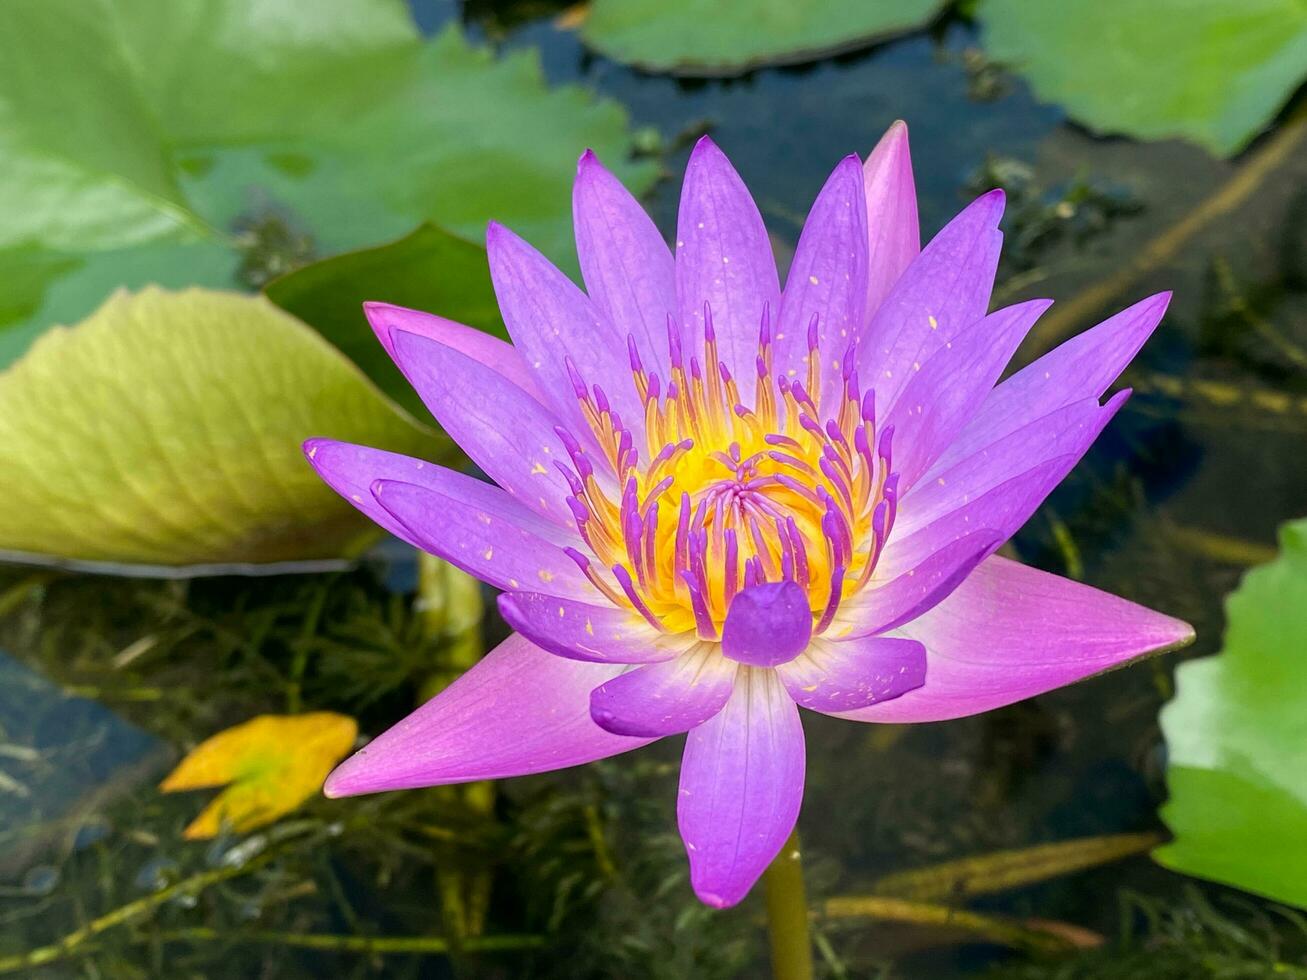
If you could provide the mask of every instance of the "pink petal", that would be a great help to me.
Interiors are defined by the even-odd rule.
[[[1039,418],[1086,397],[1099,398],[1143,346],[1164,315],[1171,296],[1170,292],[1151,296],[1073,338],[1002,382],[991,392],[973,419],[940,461],[941,465],[961,459]]]
[[[883,633],[915,618],[947,597],[974,568],[1006,540],[1006,536],[997,530],[971,527],[970,522],[963,521],[967,532],[953,540],[943,540],[937,550],[930,551],[917,563],[905,569],[899,568],[891,575],[877,568],[876,577],[886,576],[883,584],[874,584],[844,601],[827,635],[829,639],[837,641]],[[892,558],[886,565],[894,565]]]
[[[857,369],[863,384],[875,385],[877,405],[888,411],[911,376],[913,364],[924,364],[931,355],[968,326],[982,318],[987,311],[1003,237],[997,229],[1004,202],[1003,191],[995,190],[979,197],[944,228],[909,265],[870,320],[859,343]]]
[[[931,555],[979,528],[991,529],[1002,542],[1016,532],[1075,464],[1076,456],[1066,455],[1042,462],[970,500],[953,499],[955,506],[928,524],[907,534],[892,533],[878,564],[876,574],[891,578],[917,566]]]
[[[506,380],[527,392],[538,401],[545,403],[526,365],[512,345],[483,331],[428,313],[380,302],[367,302],[363,304],[365,314],[377,337],[391,358],[397,362],[393,334],[400,331],[426,337],[460,352],[502,375]]]
[[[853,720],[902,723],[928,722],[966,716],[997,708],[1074,682],[1124,664],[1136,658],[1185,645],[1194,638],[1190,625],[1101,591],[995,556],[986,560],[950,597],[898,632],[923,642],[927,649],[927,684],[897,699],[839,715]]]
[[[868,288],[865,314],[869,319],[881,305],[894,285],[920,251],[920,236],[917,203],[910,156],[907,125],[901,121],[895,121],[880,140],[864,164],[864,177],[869,248]]]
[[[601,595],[560,547],[501,517],[456,499],[413,484],[382,480],[373,485],[372,494],[378,504],[409,533],[403,536],[421,548],[446,560],[479,579],[501,589],[541,588],[562,596],[576,596],[593,600]]]
[[[506,521],[553,544],[570,545],[580,541],[576,531],[543,518],[525,507],[499,487],[427,461],[368,447],[326,439],[311,439],[304,443],[305,455],[320,477],[338,493],[375,522],[391,533],[418,547],[407,528],[394,519],[373,497],[371,488],[378,480],[390,480],[420,486],[460,502],[460,506]]]
[[[764,307],[774,319],[780,310],[780,290],[774,258],[763,221],[746,187],[723,153],[707,136],[697,142],[686,169],[679,208],[675,262],[681,332],[688,354],[699,354],[704,336],[704,306],[710,306],[721,359],[736,379],[743,403],[751,405],[756,381],[755,363],[758,351],[759,330]]]
[[[493,283],[504,320],[515,346],[533,374],[556,414],[579,440],[594,445],[567,366],[569,359],[589,389],[598,384],[626,425],[637,437],[643,434],[644,411],[631,373],[626,334],[611,324],[583,292],[535,249],[502,225],[491,223],[487,231],[487,249]]]
[[[333,797],[538,773],[582,764],[640,747],[649,741],[613,735],[594,724],[589,713],[589,692],[623,668],[572,661],[544,652],[519,636],[512,635],[437,696],[340,765],[328,779],[323,791]]]
[[[561,524],[570,526],[574,521],[564,501],[571,491],[554,462],[567,463],[570,457],[555,431],[560,421],[532,397],[504,379],[502,375],[459,352],[427,338],[401,331],[394,333],[396,359],[430,411],[444,429],[487,475],[530,509]]]
[[[742,664],[767,667],[788,661],[799,655],[807,646],[812,633],[812,615],[805,590],[792,580],[767,583],[745,588],[733,598],[722,629],[721,652],[724,656]]]
[[[976,498],[1027,469],[1033,464],[1068,455],[1080,459],[1128,397],[1129,391],[1121,391],[1103,406],[1093,397],[1072,403],[990,442],[975,440],[972,455],[957,458],[951,450],[904,495],[894,533],[905,536],[937,519],[956,507],[957,501]]]
[[[677,821],[688,852],[693,889],[703,902],[718,909],[734,905],[744,897],[782,847],[796,823],[802,800],[805,764],[803,731],[796,706],[772,669],[744,668],[723,711],[688,734],[682,764]]]
[[[498,602],[501,614],[512,628],[551,653],[584,661],[621,664],[653,663],[674,658],[684,646],[664,637],[656,631],[637,613],[611,605],[587,603],[543,593],[509,592],[500,596]]]
[[[657,737],[685,732],[708,721],[723,708],[731,694],[739,667],[721,656],[715,644],[702,643],[673,660],[636,668],[596,687],[591,696],[591,716],[598,725],[617,734],[646,737]]]
[[[867,287],[867,249],[866,204],[861,163],[856,156],[848,156],[836,167],[817,197],[807,217],[786,282],[774,338],[776,374],[806,382],[809,355],[808,337],[810,323],[815,315],[822,384],[820,392],[811,392],[819,406],[830,404],[830,399],[841,393],[841,365],[846,352],[860,332],[864,322]]]
[[[675,270],[672,254],[650,217],[623,185],[587,150],[579,160],[573,195],[573,213],[577,251],[588,296],[618,331],[629,331],[635,338],[646,370],[663,372],[668,359],[667,318],[677,312]]]
[[[868,637],[834,641],[819,636],[802,656],[776,669],[790,696],[801,706],[826,713],[848,711],[895,698],[920,687],[926,682],[926,649],[920,642],[896,637]]]
[[[962,329],[923,363],[911,365],[911,377],[886,417],[886,426],[893,425],[894,467],[906,492],[974,416],[1026,334],[1052,301],[1034,300],[998,311]]]

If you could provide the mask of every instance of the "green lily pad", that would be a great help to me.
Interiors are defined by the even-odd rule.
[[[1307,519],[1283,527],[1279,558],[1249,572],[1227,603],[1228,624],[1223,653],[1181,665],[1177,672],[1177,696],[1161,713],[1169,753],[1168,781],[1171,799],[1161,811],[1176,840],[1154,852],[1157,860],[1175,870],[1219,881],[1307,909],[1307,659]]]
[[[592,0],[580,31],[585,43],[607,56],[645,69],[697,76],[734,75],[762,65],[801,63],[921,28],[945,5],[939,0],[771,0],[748,3],[721,3],[716,0]]]
[[[235,274],[244,253],[261,248],[248,231],[270,216],[295,231],[319,256],[389,241],[427,220],[478,239],[491,216],[513,226],[565,264],[571,261],[568,216],[556,203],[567,198],[579,150],[591,145],[638,191],[653,181],[654,165],[627,163],[631,147],[624,110],[575,86],[547,88],[535,52],[521,51],[500,59],[468,43],[455,25],[431,41],[421,38],[401,0],[323,0],[309,8],[286,0],[9,0],[0,6],[0,183],[0,271],[21,262],[20,281],[0,280],[0,352],[13,354],[49,323],[87,315],[112,286],[149,283],[238,286]]]
[[[330,436],[419,455],[440,454],[445,444],[383,396],[359,370],[312,330],[262,297],[197,289],[172,292],[150,287],[136,294],[118,292],[88,319],[71,329],[54,329],[38,339],[29,352],[0,375],[0,480],[7,501],[0,511],[0,551],[87,561],[174,566],[314,560],[351,555],[374,537],[370,523],[322,483],[302,457],[301,442],[312,436]]]
[[[1062,105],[1073,118],[1096,131],[1152,139],[1174,137],[1190,139],[1223,156],[1237,152],[1265,127],[1307,76],[1307,5],[1300,0],[1241,0],[1235,4],[1211,0],[1061,0],[1052,4],[1023,0],[985,0],[980,7],[986,49],[991,58],[1009,64],[1028,79],[1039,98]]]
[[[389,396],[420,419],[428,420],[427,410],[374,335],[362,312],[364,301],[379,301],[435,313],[506,339],[490,277],[484,247],[427,224],[396,242],[319,261],[276,279],[265,287],[265,293],[274,303],[314,327],[359,366]]]

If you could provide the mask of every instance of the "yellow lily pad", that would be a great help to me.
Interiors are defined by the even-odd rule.
[[[353,718],[330,712],[316,712],[289,716],[263,715],[212,736],[191,751],[160,785],[162,792],[169,792],[227,786],[185,830],[184,838],[194,840],[213,838],[224,828],[242,834],[284,817],[318,792],[329,771],[351,750],[357,736],[357,724]]]

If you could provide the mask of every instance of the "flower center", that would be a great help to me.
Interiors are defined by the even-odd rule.
[[[742,589],[767,582],[795,581],[805,592],[818,634],[830,624],[842,599],[866,585],[894,519],[897,478],[890,471],[891,428],[877,436],[873,393],[860,393],[851,346],[821,407],[822,382],[815,316],[809,328],[805,380],[774,373],[768,311],[764,310],[758,348],[753,406],[743,405],[735,377],[719,359],[710,311],[705,311],[706,328],[702,356],[684,356],[677,326],[669,317],[670,375],[666,383],[643,368],[633,337],[629,342],[632,377],[645,411],[644,453],[598,386],[589,387],[569,363],[575,392],[606,466],[597,471],[588,453],[570,433],[559,430],[575,469],[560,466],[573,491],[568,501],[580,532],[601,567],[574,549],[569,552],[593,582],[615,603],[633,608],[662,632],[696,631],[701,639],[718,640],[731,602]]]

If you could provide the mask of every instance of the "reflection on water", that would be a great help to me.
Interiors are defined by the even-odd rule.
[[[754,924],[757,905],[711,914],[690,899],[673,821],[676,744],[569,774],[504,783],[495,823],[440,791],[313,805],[251,838],[184,845],[179,834],[201,801],[152,791],[174,751],[259,712],[310,706],[350,712],[372,733],[409,710],[421,682],[444,667],[445,650],[425,637],[411,603],[412,567],[406,556],[331,574],[251,581],[131,582],[10,569],[0,575],[0,730],[0,961],[78,930],[113,908],[136,908],[125,927],[95,927],[76,941],[89,975],[257,976],[449,975],[442,949],[435,870],[498,871],[488,932],[506,935],[505,950],[484,952],[473,937],[453,959],[467,976],[757,977],[765,954]],[[691,83],[644,75],[583,53],[574,37],[552,27],[553,6],[507,20],[473,4],[472,29],[506,47],[538,47],[551,81],[581,80],[628,105],[635,124],[661,132],[669,171],[680,172],[691,137],[709,127],[744,172],[785,251],[834,159],[869,147],[894,117],[910,120],[925,230],[932,231],[986,178],[1020,182],[1026,206],[1013,209],[1006,232],[1022,244],[1005,268],[1004,301],[1042,294],[1070,297],[1132,262],[1143,245],[1201,207],[1233,170],[1188,146],[1094,140],[975,57],[972,29],[956,22],[878,50],[732,81]],[[1306,510],[1307,455],[1298,450],[1307,426],[1307,256],[1302,235],[1307,157],[1297,152],[1234,214],[1212,222],[1109,306],[1167,287],[1178,291],[1173,311],[1129,379],[1141,390],[1088,457],[1011,546],[1020,558],[1190,619],[1201,637],[1192,655],[1216,648],[1222,601],[1245,564],[1264,555],[1277,523]],[[809,718],[809,785],[802,822],[814,901],[866,890],[880,874],[960,856],[1074,837],[1159,829],[1154,810],[1164,794],[1157,708],[1170,694],[1173,655],[976,719],[902,730]],[[1113,936],[1123,888],[1191,907],[1184,880],[1139,857],[968,903],[982,912],[1062,921]],[[820,925],[828,976],[859,976],[892,959],[910,977],[979,971],[1005,956],[992,944],[944,945],[938,932],[834,921]],[[665,231],[674,223],[676,182],[657,188],[651,206]],[[425,27],[434,30],[454,9],[435,0],[414,4]],[[391,951],[367,947],[369,936],[408,937]]]

